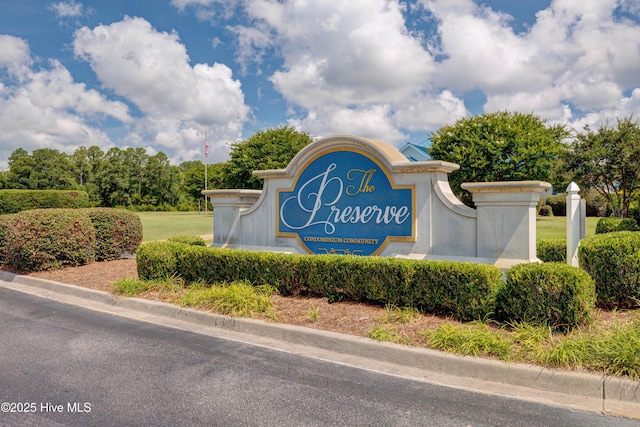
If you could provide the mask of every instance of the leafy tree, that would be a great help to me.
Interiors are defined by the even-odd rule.
[[[248,139],[231,145],[230,159],[225,165],[222,180],[225,188],[252,189],[261,189],[263,184],[262,179],[252,175],[253,171],[257,170],[280,169],[286,167],[291,160],[302,148],[311,143],[312,139],[308,133],[300,132],[291,126],[282,126],[272,129],[259,131]]]
[[[104,165],[105,159],[105,154],[98,146],[92,146],[87,149],[86,147],[79,147],[71,157],[73,173],[79,183],[86,191],[92,204],[98,206],[103,205],[99,190],[97,183],[97,177]]]
[[[22,148],[18,148],[12,152],[8,160],[9,170],[6,175],[8,188],[19,189],[29,189],[29,181],[34,165],[33,160],[28,152]]]
[[[595,133],[587,126],[582,133],[578,133],[569,153],[567,166],[575,181],[585,188],[593,188],[606,199],[612,209],[614,215],[620,217],[627,217],[630,205],[640,190],[640,124],[629,117],[617,120],[617,124],[613,126],[608,123],[601,125]]]
[[[187,197],[194,202],[202,198],[201,192],[204,188],[204,172],[205,166],[203,162],[199,160],[187,161],[183,162],[179,165],[179,169],[181,170],[183,177],[182,185],[180,191]]]
[[[504,111],[462,118],[453,125],[443,127],[431,136],[432,144],[428,151],[433,160],[443,160],[460,165],[460,169],[449,175],[449,182],[454,193],[467,205],[472,206],[471,195],[462,189],[461,184],[465,182],[480,182],[534,180],[549,181],[553,183],[555,166],[567,148],[562,140],[570,135],[562,125],[546,126],[546,121],[534,115]]]

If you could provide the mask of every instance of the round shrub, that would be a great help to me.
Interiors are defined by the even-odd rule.
[[[640,232],[622,231],[616,232],[592,235],[582,240],[578,249],[578,253],[580,265],[595,281],[598,305],[604,308],[630,308],[638,306],[640,299],[640,279],[639,275],[640,267]]]
[[[537,255],[540,260],[544,262],[566,262],[566,250],[567,252],[566,240],[562,239],[555,239],[553,240],[539,240],[537,243]]]
[[[609,217],[607,218],[602,218],[597,222],[595,233],[598,234],[609,233],[619,231],[638,231],[638,225],[635,219],[631,218]]]
[[[125,209],[101,208],[92,208],[83,210],[90,219],[95,231],[96,239],[96,252],[95,257],[97,261],[107,261],[121,258],[125,254],[130,254],[135,253],[142,240],[142,226],[141,221],[138,215]]]
[[[542,206],[541,206],[538,212],[538,215],[541,216],[548,217],[553,216],[553,212],[551,206],[550,206],[546,204]]]
[[[508,271],[506,283],[500,287],[496,294],[495,305],[495,319],[504,322],[524,322],[535,325],[546,326],[558,331],[567,332],[590,321],[595,301],[595,287],[594,282],[589,275],[579,268],[560,263],[529,263],[516,265]]]
[[[197,235],[190,234],[186,234],[182,235],[173,236],[167,239],[168,241],[182,243],[189,245],[196,246],[207,246],[203,238]]]
[[[566,216],[566,201],[567,193],[559,194],[549,196],[546,201],[546,204],[550,206],[552,210],[554,216]]]
[[[26,271],[38,271],[62,268],[68,266],[84,265],[94,260],[96,239],[94,229],[88,216],[80,210],[66,209],[37,209],[22,212],[14,217],[6,231],[6,244],[7,262],[19,270]]]

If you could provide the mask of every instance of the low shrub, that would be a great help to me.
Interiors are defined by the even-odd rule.
[[[197,235],[190,234],[186,234],[182,235],[173,236],[167,239],[169,241],[187,244],[187,245],[200,246],[207,246],[203,238]]]
[[[11,225],[13,222],[14,215],[0,215],[0,265],[7,264],[9,259],[8,247],[7,242],[7,234]]]
[[[85,191],[65,190],[0,190],[0,214],[8,214],[20,212],[25,210],[55,208],[69,208],[73,209],[78,208],[85,208],[90,206],[88,195]]]
[[[163,280],[178,275],[177,261],[178,255],[187,245],[175,242],[149,242],[139,246],[136,256],[136,262],[138,275],[141,280]]]
[[[507,271],[507,282],[499,288],[495,298],[495,320],[506,322],[526,322],[534,325],[547,326],[554,330],[567,332],[590,321],[595,302],[595,285],[593,279],[585,272],[579,268],[559,263],[530,263],[517,265]]]
[[[142,240],[142,225],[139,216],[132,212],[123,209],[101,208],[84,209],[84,211],[90,219],[95,231],[96,239],[96,252],[95,257],[97,261],[106,261],[118,259],[122,257],[122,255],[135,253]]]
[[[68,209],[37,209],[22,212],[11,219],[5,235],[5,245],[7,256],[7,262],[19,270],[26,271],[39,271],[86,264],[94,260],[96,239],[94,229],[88,216],[80,210]]]
[[[539,240],[537,243],[537,255],[540,260],[544,262],[566,262],[566,252],[567,248],[566,244],[566,240],[560,239],[555,239],[551,240]]]
[[[546,205],[549,205],[551,208],[554,216],[566,216],[566,200],[567,194],[563,193],[554,195],[548,197],[546,201]]]
[[[326,297],[331,301],[348,300],[403,307],[410,306],[422,311],[445,314],[461,320],[481,319],[491,314],[495,290],[501,281],[501,271],[496,267],[471,263],[411,260],[407,259],[329,255],[299,255],[190,246],[174,242],[155,242],[141,245],[137,256],[139,278],[149,280],[178,274],[188,283],[204,280],[208,283],[216,283],[249,280],[256,285],[268,284],[277,288],[281,295],[309,295]]]
[[[609,217],[605,218],[601,218],[598,222],[596,226],[595,234],[611,233],[612,232],[629,230],[627,231],[638,231],[638,225],[635,219],[631,218]]]
[[[550,205],[544,204],[546,205],[542,205],[539,210],[538,213],[539,216],[548,217],[553,216],[553,211]]]
[[[620,231],[611,233],[597,234],[583,239],[578,249],[579,262],[581,266],[595,281],[597,298],[597,304],[604,308],[628,308],[637,307],[640,300],[640,243],[640,232]]]

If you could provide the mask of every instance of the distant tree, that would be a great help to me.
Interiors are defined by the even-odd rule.
[[[465,204],[472,206],[471,195],[460,187],[463,182],[515,181],[522,180],[540,180],[554,183],[554,171],[559,159],[568,147],[562,142],[570,133],[561,125],[547,126],[546,121],[534,115],[515,112],[496,112],[459,119],[454,125],[443,127],[431,136],[432,144],[428,151],[432,159],[448,161],[460,165],[460,169],[450,174],[449,179],[452,190]]]
[[[613,126],[608,123],[601,125],[595,133],[587,126],[582,133],[578,133],[568,156],[567,167],[576,182],[585,188],[593,188],[606,199],[614,215],[620,217],[628,217],[630,203],[635,200],[640,190],[640,124],[630,116],[623,119],[617,119],[617,124]]]
[[[71,170],[71,163],[68,155],[53,149],[46,148],[34,150],[31,155],[24,149],[20,148],[15,150],[9,158],[9,168],[8,179],[10,188],[23,188],[45,190],[54,190],[73,189],[77,188],[77,184]]]
[[[179,166],[183,176],[182,185],[180,191],[193,202],[197,202],[197,200],[202,199],[201,191],[204,189],[205,166],[203,162],[199,160],[189,161],[182,162]]]
[[[262,179],[252,175],[253,171],[257,170],[280,169],[286,167],[291,160],[298,152],[313,140],[307,132],[300,132],[289,126],[281,126],[273,129],[258,131],[248,139],[231,145],[230,158],[224,167],[224,173],[222,177],[222,183],[225,188],[254,189],[261,189],[263,184]]]
[[[34,166],[33,160],[29,153],[24,148],[18,148],[12,152],[8,159],[9,169],[6,174],[8,188],[17,189],[30,189],[29,182]]]

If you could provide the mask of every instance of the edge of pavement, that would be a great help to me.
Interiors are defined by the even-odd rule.
[[[455,355],[431,349],[418,348],[376,341],[372,339],[253,319],[230,317],[140,298],[118,297],[110,293],[12,273],[0,270],[0,286],[83,307],[202,334],[240,341],[279,350],[413,379],[490,394],[636,419],[640,420],[640,382],[624,378],[578,372],[561,371],[532,365]]]

